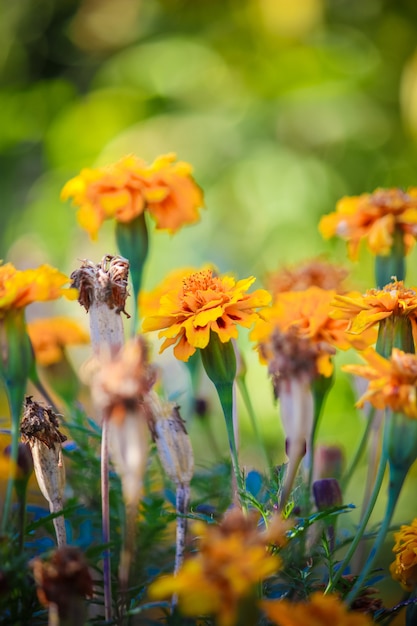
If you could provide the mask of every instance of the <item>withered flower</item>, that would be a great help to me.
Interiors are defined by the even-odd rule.
[[[90,313],[90,326],[91,340],[94,352],[96,356],[103,348],[108,349],[113,353],[118,351],[123,343],[123,328],[120,313],[124,313],[128,318],[129,316],[125,310],[126,299],[129,294],[128,289],[129,261],[120,256],[105,255],[98,265],[89,260],[84,260],[80,268],[71,273],[72,285],[79,290],[78,302]]]
[[[50,608],[50,617],[54,609],[58,614],[59,619],[64,620],[66,624],[77,626],[85,623],[86,615],[85,598],[93,596],[93,581],[83,554],[77,547],[65,546],[56,550],[48,561],[42,561],[38,556],[30,562],[37,587],[37,595],[42,605]]]
[[[20,427],[23,442],[29,444],[32,453],[35,473],[39,487],[43,495],[48,502],[51,514],[62,511],[63,505],[63,496],[65,484],[65,468],[62,453],[62,444],[67,438],[60,432],[58,418],[51,408],[34,401],[30,396],[25,399],[23,420]],[[66,544],[66,537],[65,524],[63,515],[53,519],[56,533],[58,546]]]
[[[178,572],[183,562],[187,524],[186,514],[188,510],[190,498],[190,483],[194,469],[194,457],[190,439],[186,430],[185,424],[180,415],[178,407],[170,403],[162,403],[156,394],[153,394],[152,405],[153,414],[152,435],[157,447],[159,457],[166,473],[176,485],[176,505],[177,521],[176,544],[175,572]],[[176,597],[172,603],[176,603]]]

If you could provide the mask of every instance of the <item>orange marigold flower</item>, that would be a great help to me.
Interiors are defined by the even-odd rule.
[[[216,333],[223,344],[238,336],[237,323],[248,328],[259,318],[254,309],[268,305],[271,297],[269,293],[261,289],[246,293],[256,278],[251,277],[236,282],[231,276],[218,277],[210,268],[183,276],[181,286],[168,292],[161,297],[158,312],[144,319],[142,328],[145,332],[159,330],[159,337],[166,337],[161,347],[160,352],[174,344],[174,354],[179,360],[187,361],[197,348],[202,349],[206,348],[209,342],[211,332]]]
[[[187,616],[212,615],[216,617],[216,623],[220,626],[234,626],[240,602],[252,594],[256,584],[277,571],[280,566],[280,558],[268,552],[265,537],[257,528],[257,514],[245,516],[239,509],[233,509],[226,514],[221,524],[217,526],[205,524],[201,522],[195,523],[194,528],[199,537],[199,550],[196,555],[187,560],[176,575],[161,577],[151,585],[149,592],[152,598],[163,598],[177,593],[180,611]]]
[[[354,339],[347,333],[348,321],[330,318],[331,303],[337,293],[333,290],[324,290],[314,286],[304,291],[290,292],[285,292],[277,294],[271,307],[262,311],[262,317],[251,334],[251,338],[262,346],[261,350],[268,355],[268,346],[275,329],[286,332],[291,328],[296,327],[300,337],[310,340],[323,349],[318,352],[317,366],[320,373],[326,376],[330,375],[332,371],[330,346],[345,350],[353,346],[361,351],[375,341],[377,335],[372,331]]]
[[[405,288],[402,281],[395,281],[380,289],[369,289],[364,295],[354,291],[345,295],[335,295],[332,305],[336,307],[331,314],[334,319],[349,321],[348,332],[354,334],[361,334],[382,320],[391,316],[406,317],[410,318],[414,337],[417,333],[417,291],[413,288]]]
[[[343,366],[343,370],[363,377],[369,380],[368,389],[357,402],[357,406],[362,407],[367,400],[377,409],[391,408],[395,412],[401,412],[411,418],[417,419],[417,355],[406,353],[394,347],[389,359],[382,357],[372,347],[361,353],[369,365],[349,365]]]
[[[63,361],[65,346],[72,345],[88,344],[90,340],[89,335],[76,321],[68,317],[61,316],[57,317],[37,319],[28,323],[28,332],[34,351],[36,360],[39,365],[47,366]]]
[[[324,595],[319,592],[314,592],[306,602],[293,603],[287,600],[266,600],[261,602],[261,606],[269,619],[275,624],[279,626],[320,626],[370,626],[373,622],[371,618],[365,614],[353,611],[349,611],[347,606],[343,602],[337,595]]]
[[[325,239],[337,235],[347,240],[349,256],[353,259],[357,258],[360,241],[366,238],[370,251],[376,255],[388,255],[392,247],[394,230],[398,229],[402,232],[404,245],[406,254],[413,247],[417,233],[417,188],[413,187],[405,192],[399,189],[377,189],[374,193],[342,198],[337,204],[335,212],[322,217],[318,228]]]
[[[168,292],[182,287],[182,283],[184,276],[200,271],[196,268],[192,267],[184,267],[175,269],[169,272],[162,281],[158,284],[156,288],[150,291],[141,290],[139,294],[139,308],[143,317],[147,317],[158,314],[161,298]]]
[[[399,581],[406,590],[411,591],[417,584],[417,518],[409,525],[402,525],[399,532],[394,534],[395,542],[393,549],[395,556],[395,560],[390,566],[390,572],[393,579]]]
[[[22,270],[18,270],[10,263],[0,265],[0,317],[4,316],[7,311],[13,309],[21,309],[36,301],[46,301],[56,299],[64,295],[70,298],[76,298],[77,290],[62,287],[69,282],[69,278],[54,268],[48,265],[43,265],[33,269]]]
[[[156,223],[157,229],[165,229],[173,233],[185,224],[191,224],[199,220],[199,208],[203,206],[203,193],[192,177],[192,167],[187,163],[176,161],[176,155],[168,154],[158,158],[150,165],[133,155],[127,156],[107,168],[83,169],[80,174],[68,181],[61,192],[61,198],[65,200],[72,198],[74,204],[79,207],[78,218],[79,223],[89,234],[92,239],[96,239],[99,228],[105,220],[113,218],[122,223],[127,223],[132,221],[146,210],[151,214]]]
[[[300,264],[294,267],[285,267],[278,271],[268,274],[266,278],[266,286],[273,296],[281,292],[290,291],[303,291],[312,286],[319,287],[326,290],[344,291],[342,284],[348,274],[348,270],[318,258]]]

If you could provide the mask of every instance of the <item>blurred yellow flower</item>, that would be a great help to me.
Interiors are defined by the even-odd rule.
[[[411,591],[417,584],[417,518],[412,521],[411,525],[402,525],[399,532],[394,534],[395,542],[393,549],[395,556],[395,560],[390,566],[390,572],[393,579],[399,581],[406,590]]]
[[[239,509],[232,509],[225,516],[221,524],[217,526],[210,526],[200,522],[195,523],[194,528],[199,537],[199,551],[186,561],[176,576],[172,575],[160,578],[151,585],[149,593],[152,598],[160,599],[177,593],[180,611],[186,616],[215,615],[218,626],[233,626],[238,613],[240,602],[251,596],[257,583],[276,572],[280,566],[280,558],[267,552],[266,535],[258,530],[256,515],[245,516]]]
[[[273,296],[281,292],[290,291],[303,291],[312,286],[327,290],[334,290],[338,292],[345,291],[341,285],[348,274],[348,270],[319,258],[316,258],[293,267],[284,267],[278,271],[269,273],[266,277],[266,286]]]
[[[48,265],[43,265],[34,269],[18,270],[10,263],[0,265],[0,317],[4,316],[8,310],[21,309],[36,301],[44,301],[56,299],[64,295],[70,298],[76,298],[77,290],[63,287],[70,279],[56,269]]]
[[[374,193],[342,198],[337,204],[336,211],[328,215],[323,216],[319,224],[319,231],[325,239],[337,235],[347,241],[349,257],[353,259],[357,259],[360,240],[366,239],[370,251],[376,255],[385,255],[389,254],[393,244],[393,236],[395,229],[399,229],[403,236],[404,247],[407,254],[413,246],[417,232],[417,188],[411,187],[405,192],[399,189],[377,189]]]
[[[65,347],[69,345],[75,345],[86,344],[90,342],[89,334],[74,320],[68,317],[61,317],[44,318],[38,319],[28,323],[28,332],[34,351],[36,360],[39,365],[46,366],[63,361]]]
[[[416,320],[417,314],[417,293],[415,289],[405,288],[402,281],[395,281],[380,289],[370,289],[363,295],[356,291],[345,295],[335,295],[332,305],[336,307],[331,314],[335,319],[349,321],[348,332],[359,335],[382,320],[391,316],[406,317],[410,319],[414,336],[416,336],[417,326]]]
[[[280,600],[262,601],[261,606],[269,619],[275,624],[279,626],[369,626],[373,623],[371,618],[365,614],[353,611],[349,611],[347,607],[339,597],[335,595],[324,595],[319,592],[315,592],[309,597],[308,601],[304,602],[293,603],[287,600]]]
[[[158,312],[144,319],[143,332],[159,330],[159,337],[166,337],[161,347],[160,352],[174,344],[174,354],[180,360],[187,361],[197,348],[202,349],[206,348],[209,342],[211,332],[216,333],[223,344],[238,336],[237,323],[248,328],[259,318],[255,308],[266,306],[270,300],[270,294],[261,288],[251,293],[246,293],[254,281],[254,276],[237,282],[230,276],[218,277],[210,268],[201,271],[185,274],[179,287],[168,292],[161,297]]]
[[[176,160],[176,155],[169,154],[159,157],[150,165],[133,155],[127,156],[106,168],[83,169],[80,174],[68,181],[62,190],[61,195],[62,200],[72,199],[74,204],[79,207],[77,218],[79,223],[89,234],[92,239],[96,238],[100,227],[105,220],[113,218],[122,223],[128,223],[132,221],[146,210],[152,215],[158,229],[165,229],[173,233],[184,225],[196,222],[199,218],[199,210],[203,205],[203,193],[192,177],[192,169],[190,165]]]
[[[382,357],[372,347],[361,353],[369,365],[346,365],[341,368],[345,371],[366,378],[369,382],[368,389],[357,402],[357,406],[362,407],[367,400],[377,409],[391,408],[395,412],[401,412],[411,418],[417,419],[417,355],[406,353],[394,347],[389,359]]]
[[[291,328],[296,328],[301,339],[308,339],[319,346],[317,364],[319,373],[328,376],[332,373],[331,352],[327,347],[331,346],[345,350],[353,346],[359,350],[364,349],[376,340],[376,333],[372,332],[353,338],[347,333],[348,321],[330,318],[331,304],[336,294],[335,290],[326,290],[313,286],[304,291],[284,292],[277,294],[271,307],[262,311],[260,318],[251,334],[251,339],[258,342],[264,354],[268,360],[268,345],[276,329],[285,333]]]

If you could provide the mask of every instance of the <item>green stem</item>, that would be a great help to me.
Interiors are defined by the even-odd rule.
[[[372,428],[373,423],[375,418],[376,412],[375,408],[371,407],[364,432],[351,461],[350,465],[345,474],[341,482],[342,492],[346,490],[347,486],[351,479],[362,456],[365,450],[369,438],[369,434]]]
[[[116,241],[120,252],[125,258],[129,260],[130,268],[130,273],[133,290],[134,305],[133,312],[132,334],[134,337],[138,329],[139,318],[138,299],[142,283],[142,279],[144,267],[147,258],[149,246],[149,241],[147,227],[144,212],[129,223],[116,222]]]
[[[381,549],[390,526],[393,515],[407,472],[398,472],[391,467],[390,470],[390,479],[388,495],[388,500],[385,515],[371,551],[363,568],[354,585],[344,601],[349,605],[353,602],[361,590],[362,584],[366,579]]]
[[[384,256],[376,256],[375,263],[375,275],[377,288],[381,289],[387,284],[391,282],[393,277],[399,281],[404,280],[406,272],[405,259],[404,235],[401,229],[396,227],[393,234],[393,243],[389,254]]]
[[[373,491],[370,498],[366,511],[364,513],[359,526],[347,552],[343,560],[340,564],[337,573],[327,587],[326,593],[332,592],[336,587],[346,568],[355,552],[358,545],[362,538],[367,525],[373,510],[381,488],[385,472],[387,461],[386,453],[382,453]]]
[[[239,468],[237,448],[236,443],[233,422],[233,413],[234,409],[233,394],[233,382],[229,383],[215,383],[215,385],[220,401],[225,419],[229,445],[233,469],[239,496],[240,498],[244,490],[244,484],[242,475]]]
[[[265,460],[268,469],[271,465],[271,461],[269,457],[265,446],[259,430],[258,425],[257,419],[250,396],[247,388],[246,381],[244,376],[238,376],[237,379],[238,386],[244,403],[249,416],[254,433],[259,447]]]
[[[6,386],[11,415],[11,437],[10,460],[10,470],[4,503],[1,529],[3,535],[8,525],[11,510],[12,498],[18,459],[18,450],[20,435],[20,416],[24,395],[24,390],[10,384]]]

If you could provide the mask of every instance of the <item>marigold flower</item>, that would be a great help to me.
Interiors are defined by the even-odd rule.
[[[307,339],[318,346],[317,365],[319,373],[329,377],[332,372],[331,355],[333,347],[345,350],[353,346],[359,350],[363,349],[376,340],[376,334],[372,332],[356,338],[351,336],[347,333],[348,321],[330,317],[331,304],[337,293],[333,290],[325,290],[314,286],[304,291],[290,292],[285,292],[277,294],[271,307],[262,311],[262,315],[250,337],[259,343],[265,357],[269,360],[270,344],[275,329],[285,333],[291,328],[296,328],[300,338]]]
[[[357,406],[362,407],[367,400],[377,409],[391,408],[395,412],[401,412],[411,418],[417,419],[417,355],[406,353],[398,349],[394,348],[389,359],[382,357],[372,347],[361,353],[369,365],[345,365],[342,369],[347,372],[361,376],[370,381],[367,390],[357,402]]]
[[[56,299],[64,295],[72,299],[76,297],[77,291],[73,289],[64,288],[64,285],[69,282],[69,278],[54,268],[48,265],[42,265],[37,268],[24,270],[17,270],[10,262],[0,266],[0,317],[2,317],[10,310],[17,309],[21,309],[36,301],[46,301]]]
[[[395,542],[393,549],[395,556],[395,560],[390,566],[390,572],[393,579],[399,581],[406,590],[411,591],[417,584],[417,518],[412,521],[411,525],[402,525],[399,532],[394,534]]]
[[[259,318],[254,309],[267,305],[271,296],[264,290],[260,289],[248,294],[247,291],[256,278],[251,277],[236,282],[231,276],[220,277],[215,275],[211,269],[207,269],[184,275],[181,286],[168,292],[161,298],[158,313],[144,319],[143,328],[145,332],[159,330],[159,337],[166,337],[159,352],[174,344],[174,355],[180,360],[187,361],[197,348],[203,349],[208,346],[211,332],[216,333],[221,342],[225,343],[238,336],[237,323],[248,328]]]
[[[279,293],[287,291],[303,291],[312,286],[327,290],[344,291],[342,284],[348,274],[348,270],[344,268],[328,262],[322,259],[318,258],[300,264],[294,267],[285,267],[276,272],[269,273],[266,277],[266,286],[273,296]]]
[[[71,197],[74,204],[79,207],[78,216],[79,223],[89,234],[92,239],[96,239],[99,228],[105,220],[115,218],[118,222],[127,224],[147,210],[155,220],[157,229],[166,229],[173,234],[185,224],[190,224],[199,220],[198,209],[203,206],[203,193],[192,177],[192,167],[187,163],[176,161],[176,154],[168,154],[159,157],[150,165],[133,155],[127,156],[106,168],[83,169],[80,174],[68,181],[61,192],[61,197],[64,201]]]
[[[74,320],[68,317],[62,316],[57,317],[37,319],[28,323],[28,331],[34,351],[36,360],[39,365],[48,366],[62,361],[64,357],[64,351],[66,346],[71,345],[89,344],[89,334]]]
[[[413,288],[405,288],[402,281],[394,281],[379,289],[368,289],[365,294],[354,292],[344,295],[335,295],[332,304],[335,308],[331,314],[334,319],[349,321],[348,332],[354,334],[360,334],[381,321],[391,316],[406,317],[410,319],[414,336],[417,330],[417,291]]]
[[[360,240],[366,239],[370,251],[376,255],[388,255],[393,245],[393,236],[396,229],[401,230],[406,255],[410,251],[414,244],[417,233],[417,188],[411,187],[405,192],[399,189],[378,189],[371,194],[342,198],[337,204],[335,212],[322,217],[318,228],[325,239],[338,235],[347,241],[349,257],[353,259],[357,259]]]
[[[316,626],[354,626],[370,626],[373,622],[371,618],[365,614],[353,611],[349,611],[347,607],[339,597],[335,595],[324,595],[319,592],[314,592],[306,602],[293,603],[287,600],[280,600],[262,601],[261,606],[269,619],[275,624],[279,626]]]
[[[193,525],[200,539],[200,548],[198,553],[186,561],[176,576],[161,577],[150,586],[150,595],[154,598],[161,598],[177,593],[180,611],[186,616],[215,615],[218,626],[232,626],[235,622],[240,602],[251,594],[255,585],[278,570],[280,563],[279,556],[268,553],[264,536],[256,527],[256,515],[245,516],[239,509],[233,509],[226,514],[221,524],[217,526],[209,526],[200,522]]]

